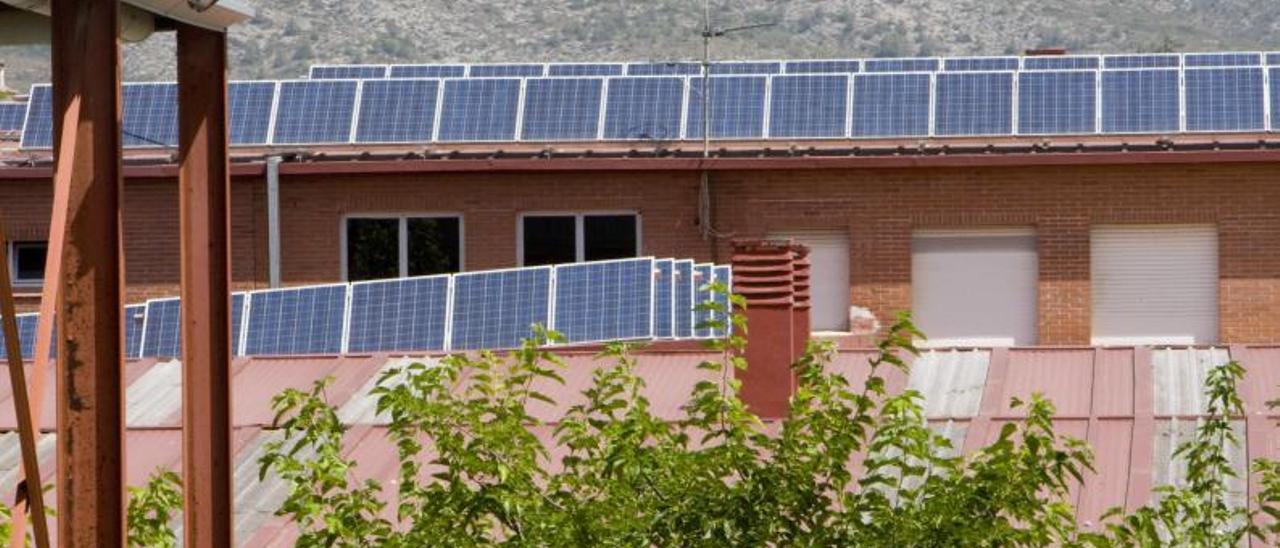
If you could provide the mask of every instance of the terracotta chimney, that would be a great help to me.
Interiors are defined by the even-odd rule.
[[[745,371],[737,371],[736,375],[742,383],[741,397],[754,413],[764,418],[785,417],[794,385],[791,367],[793,362],[795,345],[793,341],[794,305],[794,255],[790,242],[752,240],[740,240],[733,243],[733,290],[746,300],[747,343],[745,351],[748,367]]]
[[[793,255],[793,304],[792,335],[794,348],[793,353],[793,363],[803,356],[810,338],[811,328],[810,310],[811,308],[809,247],[799,244],[792,244],[791,248]]]

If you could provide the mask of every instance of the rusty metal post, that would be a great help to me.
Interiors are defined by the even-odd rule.
[[[119,1],[52,0],[51,6],[53,105],[56,121],[79,104],[79,116],[71,123],[55,127],[55,160],[60,171],[70,164],[60,298],[57,303],[58,341],[57,486],[59,541],[62,546],[123,546],[126,540],[124,475],[122,285],[121,206],[120,59],[117,38]],[[75,131],[75,139],[60,139],[64,131]],[[72,143],[73,150],[66,150],[62,143]]]
[[[793,327],[794,287],[793,253],[788,242],[744,240],[733,242],[733,290],[746,300],[746,343],[745,352],[748,368],[737,372],[741,385],[740,396],[752,411],[763,418],[780,418],[787,414],[795,383],[791,367],[794,357]]]
[[[227,109],[226,34],[179,23],[177,31],[180,158],[181,307],[183,375],[183,471],[185,483],[184,536],[185,546],[198,548],[233,546],[233,513],[230,345],[230,237]]]

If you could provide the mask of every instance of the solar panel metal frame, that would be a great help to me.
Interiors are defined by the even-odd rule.
[[[675,317],[676,313],[675,298],[675,260],[671,258],[663,258],[654,260],[654,269],[653,314],[654,320],[653,335],[655,339],[671,340],[675,338]],[[666,306],[665,330],[659,321],[662,317],[660,306]],[[662,293],[666,294],[663,300]],[[666,279],[662,278],[665,273]],[[662,304],[665,299],[665,305]]]
[[[1270,104],[1267,68],[1262,66],[1220,66],[1187,68],[1181,71],[1179,79],[1180,109],[1180,125],[1179,132],[1188,134],[1219,133],[1250,133],[1265,132],[1270,130],[1268,104]],[[1191,98],[1192,88],[1189,76],[1194,73],[1208,73],[1220,71],[1246,72],[1258,72],[1260,104],[1254,106],[1259,108],[1258,114],[1259,118],[1257,127],[1249,128],[1227,128],[1223,127],[1196,129],[1191,128],[1193,122]]]
[[[566,338],[565,345],[577,345],[605,343],[619,341],[629,341],[646,340],[655,338],[655,309],[656,289],[653,273],[656,262],[655,257],[630,257],[624,258],[585,262],[565,263],[554,265],[555,269],[552,280],[552,292],[550,318],[550,329],[561,331],[561,327],[557,321],[560,310],[558,299],[561,287],[560,272],[565,269],[589,268],[593,266],[631,262],[648,263],[648,290],[649,296],[648,333],[626,338],[608,338],[573,340],[568,340],[568,334],[562,333]]]
[[[146,300],[144,304],[146,308],[142,327],[143,331],[139,348],[139,357],[164,357],[181,359],[181,310],[180,297],[166,297]],[[176,338],[175,344],[176,348],[171,355],[159,353],[160,349],[154,348],[160,346],[160,341],[153,342],[150,351],[147,344],[148,340],[147,332],[157,325],[156,322],[162,320],[153,313],[152,306],[160,306],[172,302],[178,303],[178,311],[174,316],[177,320],[177,325],[173,331]],[[163,338],[163,331],[156,336]],[[163,325],[158,329],[164,329]]]
[[[341,345],[341,353],[346,354],[351,352],[351,339],[352,331],[356,318],[355,299],[358,287],[364,285],[387,284],[421,281],[431,281],[444,279],[445,283],[444,304],[443,313],[440,319],[442,323],[441,331],[442,335],[440,348],[361,348],[354,351],[359,353],[382,352],[415,351],[438,351],[442,352],[446,350],[450,339],[453,299],[453,284],[454,278],[452,274],[433,274],[435,275],[407,277],[351,282],[347,294],[346,315]],[[406,303],[400,302],[402,308]]]
[[[600,140],[609,141],[667,142],[680,140],[685,138],[685,123],[687,115],[689,95],[689,77],[669,75],[660,75],[656,76],[633,76],[607,77],[604,89],[605,94],[602,99],[602,119],[600,128]],[[673,134],[659,137],[622,137],[609,135],[609,123],[611,119],[609,112],[610,98],[618,81],[638,81],[646,79],[659,80],[670,82],[678,82],[681,88],[678,111]]]
[[[767,75],[736,74],[728,75],[712,76],[711,96],[708,102],[712,108],[711,125],[713,130],[717,130],[717,120],[724,120],[716,117],[717,105],[716,81],[743,80],[754,82],[758,80],[761,86],[760,103],[760,118],[758,126],[752,135],[739,135],[712,131],[711,140],[749,140],[766,138],[768,130],[771,90],[771,78]],[[701,76],[686,78],[685,104],[682,108],[684,118],[682,122],[682,138],[686,140],[703,139],[702,133],[692,130],[700,129],[704,118],[700,115],[703,103],[701,96],[695,93],[702,80]],[[749,110],[750,106],[729,110]],[[695,117],[695,104],[699,115]]]
[[[387,79],[432,79],[455,78],[463,78],[467,76],[468,68],[466,64],[446,64],[395,64],[389,65]],[[410,75],[396,75],[396,69],[421,69],[439,69],[439,74],[422,75],[418,74]]]
[[[1055,70],[1027,70],[1019,71],[1016,75],[1017,102],[1016,125],[1014,129],[1016,135],[1086,135],[1099,133],[1101,125],[1101,69]],[[1092,76],[1091,88],[1092,92],[1092,106],[1089,112],[1090,130],[1081,132],[1075,131],[1025,131],[1023,125],[1027,121],[1022,110],[1029,103],[1023,99],[1028,90],[1022,81],[1024,77],[1037,77],[1047,75],[1060,75],[1063,74],[1088,74]]]
[[[976,57],[950,57],[942,58],[941,72],[1003,72],[1020,70],[1022,65],[1022,58],[1013,56],[978,56]]]
[[[672,300],[673,318],[672,331],[674,339],[694,339],[694,307],[696,288],[693,275],[697,263],[691,259],[680,259],[673,262],[673,280],[675,284],[672,293]],[[682,307],[680,296],[682,290],[688,292],[688,301],[687,306]],[[688,270],[688,275],[682,274],[681,270]]]
[[[626,63],[620,62],[588,62],[563,62],[547,63],[545,77],[595,77],[626,76]]]
[[[228,83],[227,127],[228,140],[231,146],[259,146],[266,145],[270,142],[273,131],[279,88],[279,81],[233,81]],[[233,117],[235,113],[231,96],[232,88],[239,85],[259,85],[257,84],[270,85],[271,89],[270,101],[267,107],[266,122],[262,140],[245,141],[237,143],[234,139],[235,135]]]
[[[308,72],[308,79],[319,80],[326,80],[337,79],[341,80],[354,79],[371,79],[386,78],[390,70],[390,66],[383,64],[360,64],[321,64],[311,65]],[[364,71],[368,71],[370,75],[358,74],[343,76],[316,76],[317,69],[324,70],[324,69],[347,70],[357,73]],[[376,75],[375,72],[380,72],[380,75]]]
[[[650,62],[630,62],[625,64],[626,66],[623,76],[648,77],[696,76],[701,74],[701,68],[700,63],[687,61],[672,61],[668,62],[658,61]],[[635,67],[652,67],[656,69],[657,67],[670,67],[671,71],[665,71],[657,70],[650,72],[636,74]]]
[[[851,100],[853,89],[853,73],[814,73],[811,74],[775,75],[769,77],[768,92],[767,91],[765,138],[770,139],[803,140],[819,140],[848,138],[852,121]],[[779,78],[783,79],[794,78],[829,78],[833,80],[843,78],[844,82],[844,89],[842,107],[843,111],[842,130],[839,135],[797,134],[780,136],[776,134],[774,125],[776,122],[775,105],[774,101],[777,97],[776,85]]]
[[[1105,69],[1100,71],[1098,99],[1100,109],[1098,129],[1100,133],[1113,135],[1181,133],[1185,127],[1185,104],[1182,80],[1183,69],[1177,68],[1135,68],[1133,69]],[[1177,120],[1174,128],[1166,129],[1108,130],[1107,125],[1107,108],[1112,103],[1106,102],[1106,80],[1108,75],[1123,73],[1128,74],[1145,73],[1173,73],[1176,82]]]
[[[521,131],[525,94],[525,84],[526,78],[510,77],[469,77],[465,78],[450,78],[442,79],[437,103],[438,104],[433,133],[433,142],[466,143],[505,143],[518,142]],[[513,128],[510,138],[500,138],[490,139],[486,138],[446,139],[442,136],[445,129],[445,116],[449,83],[456,83],[462,84],[487,81],[515,81],[518,87],[514,115]]]
[[[522,83],[517,137],[517,141],[548,142],[562,142],[593,141],[598,139],[602,132],[602,121],[601,113],[607,98],[607,87],[608,77],[590,76],[571,76],[569,77],[548,77],[522,78]],[[531,137],[527,135],[527,121],[530,105],[529,100],[532,96],[529,92],[529,85],[543,82],[551,83],[558,82],[595,82],[599,84],[596,90],[598,101],[593,105],[587,105],[586,112],[591,113],[592,127],[590,133],[584,132],[582,137]]]
[[[146,303],[140,304],[125,305],[124,310],[124,320],[125,342],[123,352],[126,358],[138,358],[142,357],[142,343],[145,325],[146,315]],[[130,325],[134,325],[131,321],[131,309],[137,320],[137,327],[132,330],[136,338],[136,343],[134,341],[135,337],[130,336]],[[131,352],[130,347],[136,344]]]
[[[38,313],[18,313],[14,315],[19,338],[21,357],[24,360],[28,360],[33,359],[35,350],[34,341],[35,337],[30,335],[38,328]],[[8,359],[7,344],[3,331],[0,331],[0,359]],[[56,347],[56,337],[51,342],[52,346]],[[27,323],[27,318],[32,318],[30,324]],[[28,336],[23,336],[26,331]],[[5,362],[4,366],[9,365]]]
[[[423,129],[426,134],[426,140],[392,140],[370,139],[361,137],[362,124],[365,120],[364,115],[365,81],[361,81],[361,85],[355,110],[355,119],[351,138],[351,142],[357,144],[408,144],[428,142],[434,142],[436,129],[439,123],[438,117],[441,110],[440,102],[442,93],[443,83],[442,79],[426,78],[390,78],[381,80],[369,80],[368,84],[394,86],[406,82],[412,82],[435,83],[436,88],[431,99],[431,113],[425,115],[429,117],[429,125]]]
[[[516,78],[543,77],[547,76],[547,69],[548,63],[482,63],[468,65],[467,78],[475,79],[486,78]],[[492,70],[493,74],[476,74],[477,69],[486,72]],[[538,71],[535,75],[534,70]]]
[[[934,118],[933,113],[936,96],[935,74],[923,72],[885,72],[867,73],[850,74],[849,104],[847,108],[849,120],[847,126],[846,135],[853,139],[880,139],[915,138],[932,136],[934,131]],[[894,77],[897,76],[927,79],[925,125],[924,132],[919,134],[907,133],[866,134],[856,132],[857,124],[860,119],[857,115],[859,95],[857,90],[859,81]]]
[[[901,57],[897,58],[871,58],[862,60],[862,72],[867,73],[900,72],[938,72],[942,70],[943,58],[939,57]]]
[[[862,72],[863,60],[855,59],[811,59],[807,60],[788,60],[783,63],[783,70],[782,74],[828,74],[857,73]],[[834,70],[838,67],[831,67],[833,70],[819,70],[818,67],[825,64],[838,65],[852,65],[852,70]],[[813,67],[808,70],[793,70],[793,65],[809,65]],[[851,68],[847,66],[843,68]]]
[[[733,288],[732,267],[728,265],[717,265],[712,266],[713,282],[722,283],[725,287],[724,292],[713,294],[713,300],[725,309],[714,314],[724,326],[712,330],[713,337],[720,338],[733,334],[733,322],[732,318],[734,313],[732,301]]]
[[[28,97],[28,106],[19,143],[19,150],[44,150],[53,148],[53,127],[52,86],[48,84],[33,84],[30,89]],[[48,125],[49,144],[34,144],[27,141],[32,135],[33,123],[43,125],[42,121],[37,119],[44,108],[49,108],[45,120]],[[42,93],[48,102],[36,100]]]
[[[325,79],[321,80],[282,80],[277,82],[274,105],[273,104],[268,145],[275,146],[299,147],[314,146],[329,146],[350,144],[354,137],[354,128],[358,118],[363,80],[353,79]],[[312,141],[282,142],[278,141],[280,107],[285,95],[285,87],[290,84],[325,83],[331,82],[355,82],[355,87],[350,118],[347,124],[347,136],[344,140],[326,141]]]
[[[479,271],[463,272],[452,274],[447,330],[448,338],[446,345],[446,351],[464,350],[485,350],[504,349],[508,347],[459,348],[455,343],[455,337],[456,333],[454,323],[457,319],[458,280],[462,278],[486,275],[495,275],[507,272],[542,270],[548,271],[549,283],[547,294],[547,311],[546,320],[543,325],[549,329],[555,329],[552,325],[555,312],[555,267],[551,265],[540,265],[529,267],[518,267]]]
[[[1261,52],[1199,52],[1181,53],[1182,59],[1182,68],[1229,68],[1260,67],[1266,65],[1265,55]]]
[[[1177,54],[1110,54],[1102,56],[1102,69],[1121,69],[1125,70],[1148,69],[1159,69],[1182,68],[1182,57]]]
[[[157,149],[170,149],[177,148],[179,137],[178,119],[177,84],[173,82],[151,81],[125,83],[121,85],[120,104],[120,116],[121,144],[122,148],[132,150]],[[171,127],[162,130],[167,133],[171,131],[172,142],[158,140],[170,135],[161,135],[157,140],[151,140],[142,135],[128,133],[126,125],[129,121],[130,114],[127,110],[128,100],[127,94],[132,91],[146,88],[167,89],[174,99],[172,106],[172,119],[167,122]]]
[[[16,120],[16,124],[7,127],[0,126],[0,132],[21,132],[25,125],[28,107],[28,103],[3,101],[0,101],[0,110],[8,111],[9,120]],[[5,117],[0,117],[1,120]]]
[[[1076,70],[1096,70],[1102,68],[1102,58],[1097,55],[1048,55],[1044,56],[1027,56],[1022,59],[1020,71],[1029,72],[1049,71],[1060,72]]]
[[[711,76],[759,76],[784,74],[786,60],[750,60],[744,61],[734,60],[712,61],[707,69]],[[701,76],[700,70],[697,76]]]
[[[238,355],[248,356],[248,344],[252,317],[254,296],[265,294],[287,292],[299,292],[334,287],[341,287],[344,291],[341,330],[338,340],[338,350],[332,354],[340,354],[342,350],[342,343],[346,340],[350,317],[350,298],[351,292],[350,283],[336,283],[289,287],[273,288],[249,291],[246,295],[242,320],[243,328],[241,341]],[[311,353],[251,354],[255,356],[300,355],[331,355],[326,352],[309,352]]]
[[[930,135],[941,137],[996,136],[1014,135],[1018,126],[1019,98],[1017,71],[955,71],[935,74],[933,89],[931,96],[932,122],[932,129]],[[961,78],[974,76],[1009,76],[1009,122],[1007,130],[992,132],[976,132],[962,131],[943,133],[939,130],[939,116],[938,111],[941,104],[941,78]],[[980,116],[975,119],[985,119]],[[983,101],[984,105],[990,101]]]
[[[714,330],[708,327],[697,327],[714,319],[714,314],[709,310],[699,310],[698,306],[713,300],[714,294],[701,288],[714,282],[714,263],[695,263],[693,271],[693,279],[694,287],[691,311],[693,315],[692,328],[694,339],[707,339],[714,338]],[[708,279],[700,279],[703,274],[701,269],[706,269]],[[706,293],[705,299],[700,299],[702,293]]]

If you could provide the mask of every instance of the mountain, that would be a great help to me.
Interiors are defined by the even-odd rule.
[[[715,0],[711,10],[717,27],[766,22],[775,26],[732,34],[716,40],[712,54],[717,58],[811,58],[940,55],[991,55],[1017,53],[1029,47],[1058,46],[1079,53],[1148,51],[1259,50],[1280,49],[1280,2],[1271,0],[731,0]],[[695,0],[305,0],[275,1],[253,0],[258,16],[233,30],[230,40],[232,76],[241,79],[301,77],[316,63],[456,62],[693,59],[701,55],[700,31],[702,3]],[[128,80],[173,79],[173,35],[160,33],[143,43],[125,47],[125,72]],[[48,47],[0,47],[0,61],[9,64],[9,86],[23,91],[32,81],[48,81]]]

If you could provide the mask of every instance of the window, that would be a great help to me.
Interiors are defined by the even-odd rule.
[[[529,214],[522,217],[520,223],[520,264],[526,266],[604,260],[639,256],[640,226],[639,215],[632,213],[607,213],[567,214]]]
[[[811,296],[810,320],[813,331],[844,332],[849,331],[850,295],[850,243],[847,229],[834,230],[815,230],[769,234],[769,240],[793,240],[810,248]]]
[[[916,323],[927,337],[929,346],[1003,346],[1035,344],[1037,336],[1038,254],[1037,238],[1033,230],[997,229],[993,230],[956,230],[917,232],[912,241],[912,306]]]
[[[348,281],[355,281],[459,272],[462,267],[462,233],[461,218],[453,216],[409,216],[405,217],[351,217],[346,219],[344,225],[345,246],[344,251],[345,274]]]
[[[12,242],[10,250],[10,269],[13,283],[19,285],[38,285],[43,282],[47,252],[47,242]]]

